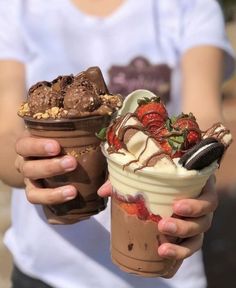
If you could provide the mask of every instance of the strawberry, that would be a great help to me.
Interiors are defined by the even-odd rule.
[[[117,151],[122,148],[122,144],[116,135],[114,131],[114,129],[113,125],[109,127],[108,128],[106,134],[107,141],[110,146],[115,150]]]
[[[189,147],[191,147],[197,143],[201,140],[201,134],[200,134],[196,131],[192,131],[194,130],[190,131],[189,131],[187,135],[187,140],[189,144]]]
[[[113,141],[113,145],[116,151],[117,151],[122,148],[122,145],[120,141],[117,136],[114,136]]]
[[[138,212],[137,205],[134,203],[121,202],[120,205],[121,208],[125,210],[128,214],[133,215],[138,215]]]
[[[164,128],[158,129],[154,132],[152,134],[157,141],[160,145],[163,151],[167,154],[171,155],[172,151],[172,148],[168,141],[168,136],[169,132],[167,128],[166,127],[162,127]]]
[[[199,142],[200,142],[201,138],[201,132],[195,118],[192,113],[186,114],[181,113],[177,118],[173,118],[172,120],[172,124],[173,128],[177,130],[182,132],[185,138],[184,149],[188,149],[190,148]]]
[[[136,204],[137,206],[138,214],[138,218],[142,220],[147,220],[149,216],[149,212],[147,208],[146,209],[145,200],[143,199],[144,198],[140,196],[137,200]]]
[[[179,150],[179,151],[174,152],[171,157],[173,158],[171,159],[176,158],[180,158],[182,155],[183,157],[184,151]]]
[[[133,197],[131,196],[129,200],[130,202],[123,201],[119,204],[121,208],[125,210],[128,214],[132,215],[136,215],[139,219],[143,220],[147,220],[149,217],[149,212],[147,208],[146,209],[145,201],[142,195],[137,195],[139,196]]]
[[[109,129],[108,127],[107,136],[107,140],[109,145],[113,145],[113,140],[115,136],[114,130],[111,128]]]
[[[141,99],[138,100],[138,106],[135,112],[139,120],[143,125],[145,127],[149,129],[149,128],[154,126],[154,127],[158,128],[162,126],[166,120],[168,116],[167,110],[166,109],[164,105],[160,100],[160,97],[156,96],[156,97],[149,98],[145,97]]]
[[[130,215],[135,215],[141,220],[149,220],[153,221],[157,223],[161,220],[161,216],[150,213],[149,212],[145,204],[145,201],[142,195],[139,195],[134,198],[133,196],[129,197],[130,198],[129,201],[131,202],[126,202],[128,201],[124,199],[122,200],[121,201],[122,197],[118,196],[120,199],[120,203],[119,204],[122,209],[127,213]]]
[[[163,218],[161,216],[153,214],[150,214],[148,218],[150,220],[154,222],[159,223],[159,221]]]
[[[163,141],[158,144],[160,144],[162,149],[166,154],[171,155],[172,153],[172,148],[168,141],[169,140],[163,140]]]

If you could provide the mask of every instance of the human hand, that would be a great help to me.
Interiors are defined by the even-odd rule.
[[[184,260],[193,254],[201,248],[203,243],[204,234],[210,227],[212,222],[213,214],[218,204],[218,198],[215,189],[215,177],[211,176],[202,191],[199,197],[195,199],[184,199],[176,201],[173,206],[173,210],[176,215],[182,217],[182,219],[173,217],[163,218],[158,224],[158,228],[160,232],[166,235],[180,238],[179,239],[178,244],[167,243],[167,242],[159,246],[158,252],[161,257],[174,260],[175,263],[165,278],[170,278],[174,276]]]
[[[30,136],[26,130],[24,135],[17,140],[15,148],[18,155],[15,162],[16,169],[23,175],[25,184],[26,196],[30,203],[47,205],[63,203],[76,197],[76,190],[74,186],[70,185],[63,186],[56,188],[41,188],[37,180],[63,174],[74,170],[78,164],[74,157],[67,155],[63,156],[59,155],[61,150],[59,143],[52,139],[35,138]]]
[[[161,244],[158,249],[158,254],[163,258],[172,259],[174,264],[169,272],[163,277],[168,278],[172,278],[181,265],[184,259],[189,257],[202,247],[204,233],[208,230],[211,225],[214,210],[215,210],[218,204],[218,199],[214,187],[215,181],[214,176],[210,177],[201,194],[197,199],[184,199],[176,201],[173,206],[173,211],[175,215],[181,217],[182,219],[173,217],[163,218],[158,224],[158,228],[161,233],[168,236],[180,239],[179,244],[174,244],[166,242]],[[108,181],[99,189],[98,194],[103,197],[111,195],[112,188],[110,182]]]

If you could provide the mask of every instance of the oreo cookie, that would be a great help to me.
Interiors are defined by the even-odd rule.
[[[223,155],[225,149],[224,145],[214,138],[206,138],[190,149],[180,158],[179,163],[180,164],[188,170],[200,170],[208,166],[212,163],[217,160],[220,161],[220,160]]]

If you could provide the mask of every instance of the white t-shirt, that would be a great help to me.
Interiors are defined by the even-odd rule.
[[[182,54],[191,47],[202,45],[212,45],[223,49],[226,53],[226,76],[232,72],[233,64],[233,52],[225,36],[223,18],[218,3],[213,0],[128,0],[110,16],[104,19],[88,16],[78,10],[70,0],[0,0],[0,59],[14,59],[26,63],[27,87],[41,80],[51,80],[61,74],[77,73],[91,66],[100,66],[111,89],[127,91],[140,85],[155,86],[152,78],[161,79],[160,88],[167,94],[168,106],[171,113],[178,113],[181,106],[179,61]],[[181,268],[173,279],[146,279],[130,275],[119,270],[110,260],[109,245],[109,229],[110,217],[109,208],[88,220],[76,224],[64,226],[54,226],[47,224],[41,206],[28,203],[23,191],[14,188],[12,202],[12,227],[6,232],[5,243],[12,253],[16,264],[26,274],[40,279],[57,288],[110,288],[111,286],[120,288],[137,287],[180,288],[201,288],[206,287],[200,252],[185,260]],[[135,74],[138,68],[141,75]],[[168,78],[172,82],[168,86]],[[163,71],[163,76],[159,75]]]

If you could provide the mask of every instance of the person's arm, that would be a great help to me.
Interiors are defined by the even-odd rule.
[[[222,113],[221,100],[223,73],[224,69],[223,65],[224,61],[224,52],[220,49],[208,46],[204,46],[200,47],[196,47],[189,50],[183,55],[181,64],[183,81],[182,82],[182,95],[183,99],[182,106],[183,112],[187,113],[192,112],[195,116],[201,128],[204,129],[209,128],[213,123],[222,121]]]
[[[0,160],[0,180],[10,186],[23,187],[23,178],[21,174],[17,171],[14,165],[16,157],[15,146],[15,142],[19,135],[21,135],[23,131],[23,124],[21,119],[17,115],[17,110],[22,102],[25,91],[25,73],[24,66],[22,63],[15,61],[0,61]]]

